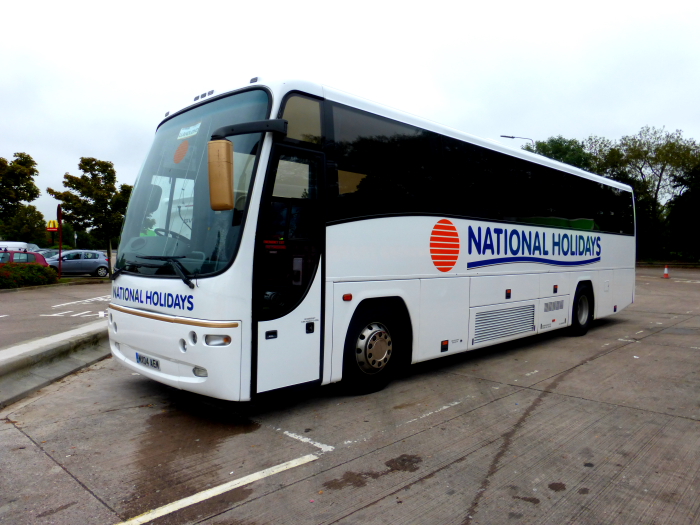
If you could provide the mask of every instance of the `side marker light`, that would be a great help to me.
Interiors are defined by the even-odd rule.
[[[342,297],[343,301],[351,301],[353,297],[352,294],[344,294]]]

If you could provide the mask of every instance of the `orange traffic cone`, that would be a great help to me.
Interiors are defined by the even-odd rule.
[[[664,271],[664,278],[667,279],[669,278],[668,266],[666,264]]]

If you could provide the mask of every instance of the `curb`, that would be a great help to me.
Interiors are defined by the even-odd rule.
[[[73,282],[65,283],[61,283],[50,285],[44,285],[32,286],[16,288],[4,289],[0,289],[0,294],[5,293],[19,292],[27,290],[45,289],[49,288],[65,286],[88,285],[101,284],[105,284],[111,281],[95,280],[82,280]]]
[[[0,349],[0,408],[7,406],[68,375],[108,357],[110,353],[106,320],[102,320],[56,335]]]

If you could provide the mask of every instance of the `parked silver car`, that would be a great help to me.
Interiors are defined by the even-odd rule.
[[[90,274],[99,277],[105,277],[109,274],[108,265],[108,260],[104,253],[94,250],[70,250],[62,252],[62,259],[61,270],[63,274]],[[47,263],[58,272],[59,259],[57,254],[53,257],[47,259]]]

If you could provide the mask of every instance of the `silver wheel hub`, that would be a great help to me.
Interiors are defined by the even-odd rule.
[[[360,334],[356,342],[356,358],[358,365],[362,371],[368,374],[373,374],[378,372],[385,368],[390,359],[392,352],[392,340],[388,330],[385,326],[380,323],[373,322],[367,325]]]
[[[585,325],[588,319],[589,315],[589,303],[587,295],[582,295],[579,299],[577,307],[577,318],[580,325]]]

